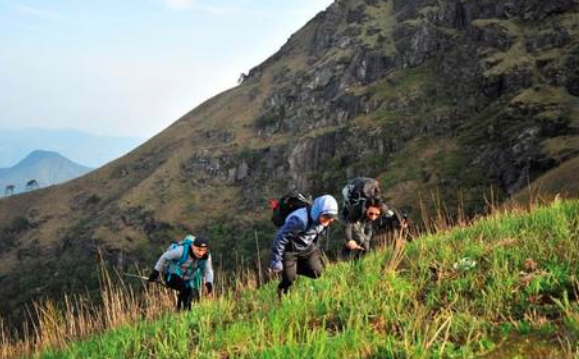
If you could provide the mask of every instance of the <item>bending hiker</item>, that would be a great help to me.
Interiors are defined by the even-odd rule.
[[[364,206],[363,217],[355,222],[350,221],[346,221],[345,232],[345,242],[342,251],[342,256],[345,258],[358,258],[370,250],[370,242],[373,237],[375,222],[382,216],[382,203],[380,199],[374,197],[366,200]]]
[[[342,190],[343,199],[342,216],[346,224],[345,229],[345,242],[342,251],[342,256],[346,258],[358,258],[369,251],[371,247],[370,243],[378,229],[382,234],[388,229],[387,225],[394,225],[394,219],[398,219],[398,227],[407,225],[400,215],[381,200],[381,193],[379,182],[374,179],[363,177],[357,177],[349,182]]]
[[[272,251],[273,258],[270,264],[270,270],[274,273],[282,272],[282,279],[278,286],[278,295],[285,294],[292,285],[298,274],[317,279],[322,273],[323,267],[319,245],[319,239],[331,222],[338,218],[338,204],[334,197],[325,195],[315,199],[312,206],[306,206],[293,211],[284,220],[274,239]]]
[[[173,243],[163,255],[159,259],[149,277],[149,282],[155,282],[162,272],[163,279],[168,287],[178,291],[177,310],[191,309],[191,303],[194,298],[195,302],[199,299],[203,284],[208,295],[212,294],[213,286],[213,272],[211,256],[208,251],[209,244],[207,238],[197,237],[187,235],[184,240],[177,243]]]
[[[342,218],[348,222],[355,222],[360,220],[364,217],[366,208],[366,201],[371,198],[380,198],[381,194],[380,186],[378,181],[374,179],[363,177],[357,177],[350,181],[342,190],[343,204],[341,214]]]

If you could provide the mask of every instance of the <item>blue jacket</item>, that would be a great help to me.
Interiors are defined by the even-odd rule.
[[[319,236],[327,229],[318,222],[321,215],[337,215],[338,211],[338,207],[336,199],[328,194],[315,199],[314,203],[311,209],[305,208],[301,208],[291,213],[286,219],[284,225],[280,228],[275,237],[272,248],[272,257],[271,268],[280,268],[283,258],[283,254],[289,242],[292,243],[291,251],[303,251],[309,248],[318,242]]]

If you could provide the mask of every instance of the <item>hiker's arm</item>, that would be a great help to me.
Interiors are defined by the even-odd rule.
[[[159,259],[156,264],[154,268],[156,270],[162,273],[164,272],[165,267],[167,263],[171,261],[180,259],[183,253],[184,248],[183,246],[179,246],[175,248],[165,252]]]
[[[394,213],[393,216],[395,218],[397,225],[397,229],[399,230],[403,230],[408,228],[408,223],[407,218],[400,213],[397,209],[391,207],[391,211]]]
[[[353,231],[354,223],[348,222],[345,227],[345,232],[344,230],[345,238],[345,243],[347,243],[352,240],[353,240]]]
[[[160,274],[161,273],[157,270],[155,269],[154,268],[149,276],[148,281],[151,282],[156,282]]]
[[[408,224],[406,219],[404,215],[403,217],[398,210],[393,207],[388,205],[389,204],[384,203],[382,208],[383,212],[383,216],[389,219],[394,221],[397,225],[397,229],[404,229],[408,227]]]
[[[270,266],[272,268],[277,265],[282,263],[283,257],[283,253],[287,245],[293,237],[306,230],[305,225],[297,216],[291,216],[286,222],[280,229],[277,233],[272,246],[272,262]]]
[[[356,227],[355,223],[348,222],[346,225],[345,230],[345,244],[344,242],[345,247],[346,247],[351,250],[357,249],[361,249],[360,245],[358,244],[354,238],[354,231],[358,228],[360,227]]]
[[[398,210],[392,207],[390,207],[391,214],[393,211],[393,215],[400,227],[402,226],[403,222],[404,221],[402,216]]]
[[[398,213],[399,217],[401,218],[400,223],[400,229],[401,229],[405,230],[409,228],[409,224],[408,219],[406,215],[400,215],[400,213]]]
[[[210,254],[205,265],[204,272],[205,283],[211,283],[212,285],[214,278],[214,273],[212,265],[212,258]]]
[[[375,231],[374,230],[374,226],[373,222],[366,222],[363,229],[363,234],[365,241],[368,241],[372,239]]]
[[[204,270],[205,286],[205,290],[207,295],[211,295],[213,292],[213,284],[214,274],[212,264],[212,258],[210,254],[209,254]]]

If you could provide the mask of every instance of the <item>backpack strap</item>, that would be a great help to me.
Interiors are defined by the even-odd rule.
[[[204,271],[206,263],[206,259],[199,259],[198,263],[195,269],[194,270],[194,275],[192,279],[188,283],[189,286],[196,289],[200,290],[202,286],[203,277],[204,275]]]
[[[181,265],[186,262],[186,261],[188,257],[191,245],[190,243],[187,243],[183,245],[183,253],[181,257],[177,263],[177,265]]]
[[[184,274],[181,270],[181,265],[186,262],[189,255],[190,247],[191,247],[191,243],[187,242],[188,243],[182,244],[183,248],[183,252],[181,256],[182,257],[177,260],[175,260],[171,261],[171,265],[169,269],[167,270],[167,274],[166,281],[169,281],[172,274],[175,274],[179,276],[183,276]],[[174,244],[175,247],[179,246],[179,244]],[[184,272],[186,272],[190,269],[188,269]]]
[[[311,206],[307,206],[306,209],[307,214],[306,225],[306,231],[308,230],[310,225],[310,221],[312,220],[311,216],[311,212],[312,208]]]

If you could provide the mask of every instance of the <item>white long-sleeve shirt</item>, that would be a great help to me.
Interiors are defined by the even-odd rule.
[[[189,253],[186,260],[179,267],[183,280],[193,280],[195,273],[199,266],[201,261],[205,261],[203,277],[204,279],[204,283],[213,283],[214,272],[213,272],[211,255],[208,253],[205,258],[200,259]],[[155,266],[156,270],[164,274],[169,272],[174,273],[176,272],[174,267],[183,255],[184,246],[176,246],[176,247],[167,251],[160,257]]]

